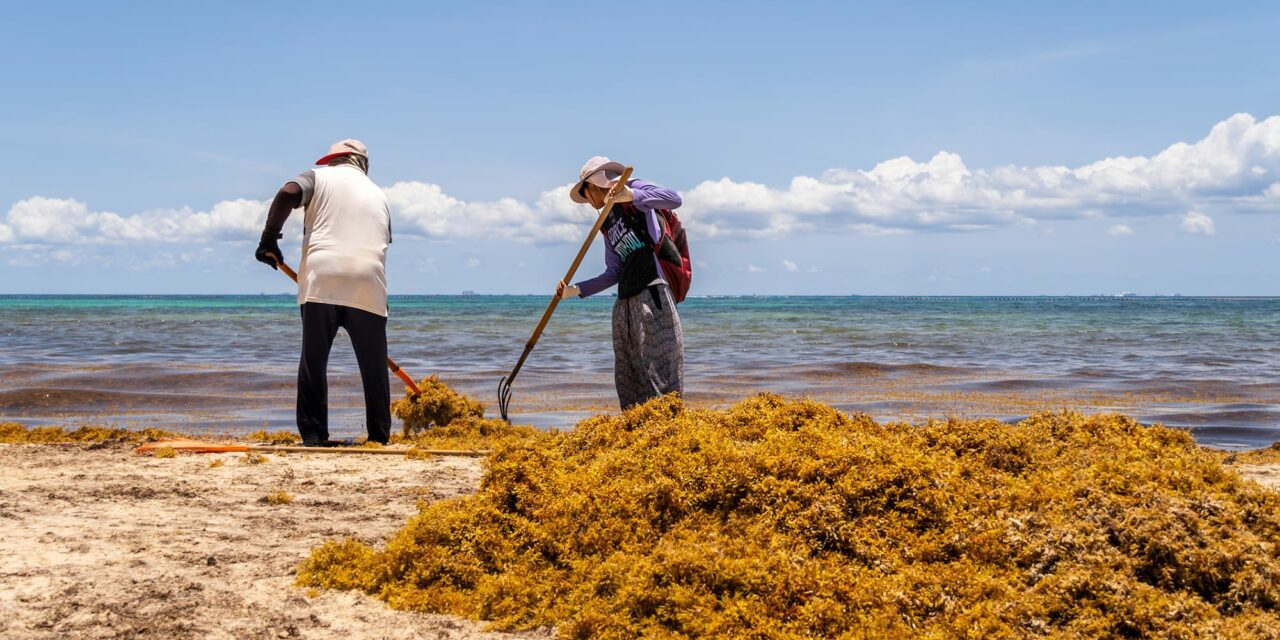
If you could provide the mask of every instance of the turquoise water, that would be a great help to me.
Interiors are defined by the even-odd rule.
[[[883,418],[919,419],[961,412],[1012,419],[1027,412],[1026,403],[1132,412],[1142,418],[1190,428],[1204,443],[1233,448],[1265,445],[1280,437],[1280,388],[1274,376],[1280,361],[1280,298],[1067,298],[735,297],[690,299],[680,306],[686,341],[686,392],[695,403],[723,404],[757,389],[809,395]],[[184,423],[229,430],[291,426],[293,379],[300,337],[297,308],[291,296],[0,296],[0,417],[28,422],[89,419],[144,423]],[[548,299],[541,296],[392,296],[389,336],[391,355],[417,378],[433,373],[492,405],[497,381],[513,365]],[[564,424],[587,413],[614,408],[608,298],[562,303],[515,387],[515,417],[538,424]],[[363,430],[354,360],[340,338],[331,365],[334,431],[356,434]]]

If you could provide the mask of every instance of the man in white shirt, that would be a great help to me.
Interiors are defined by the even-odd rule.
[[[385,267],[386,251],[392,240],[388,202],[381,189],[368,178],[368,152],[360,141],[348,139],[332,145],[330,152],[315,163],[322,168],[307,170],[283,186],[274,198],[255,258],[277,269],[276,257],[284,257],[277,243],[285,222],[294,208],[305,208],[302,254],[298,271],[298,300],[303,324],[303,345],[298,374],[297,425],[305,445],[329,445],[326,364],[337,329],[345,328],[354,348],[361,375],[366,405],[368,440],[386,444],[390,435],[390,389],[386,364],[387,353],[386,326],[388,312]]]

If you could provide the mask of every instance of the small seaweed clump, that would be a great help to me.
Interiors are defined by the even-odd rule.
[[[264,443],[268,445],[292,445],[301,443],[302,439],[298,433],[290,431],[282,430],[273,431],[269,432],[264,429],[253,432],[241,438],[244,441],[258,443]]]
[[[354,540],[326,543],[298,568],[302,586],[363,590],[397,608],[454,614],[487,620],[502,628],[554,627],[567,638],[696,637],[1280,637],[1280,496],[1243,480],[1182,431],[1142,425],[1126,416],[1046,412],[1014,425],[982,419],[884,425],[814,402],[760,395],[722,411],[685,409],[676,398],[661,398],[618,415],[587,419],[571,433],[504,442],[492,453],[478,494],[427,505],[381,550]]]
[[[292,495],[282,490],[278,490],[269,493],[265,496],[259,499],[260,504],[261,503],[276,505],[291,504],[294,500]]]
[[[96,426],[82,426],[70,431],[61,427],[51,426],[28,428],[16,423],[1,423],[0,428],[0,443],[11,444],[68,444],[73,443],[94,444],[107,442],[140,443],[175,437],[179,434],[158,429],[131,430]]]
[[[407,389],[404,397],[392,404],[392,413],[403,421],[403,434],[407,436],[436,427],[444,427],[458,420],[468,418],[483,418],[484,408],[482,403],[455,391],[439,380],[439,375],[433,375],[419,382],[420,393],[415,395]]]

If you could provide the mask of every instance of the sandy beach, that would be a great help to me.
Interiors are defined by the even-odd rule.
[[[1140,3],[526,3],[277,3],[11,3],[0,22],[4,122],[0,188],[0,640],[395,639],[670,640],[1236,638],[1280,640],[1280,100],[1267,78],[1280,73],[1280,2]]]
[[[420,501],[433,501],[475,492],[482,474],[482,460],[467,458],[406,459],[396,456],[317,455],[267,455],[264,462],[251,463],[245,454],[179,455],[171,459],[135,455],[128,444],[104,445],[0,445],[0,607],[9,614],[0,619],[0,637],[18,638],[548,638],[551,632],[514,634],[486,632],[481,624],[452,617],[397,611],[364,594],[342,591],[316,592],[294,586],[295,565],[322,541],[350,537],[376,544],[404,524]],[[1240,474],[1280,491],[1280,464],[1237,464]],[[274,492],[286,492],[293,501],[274,505],[265,498]]]
[[[244,454],[180,455],[170,459],[135,455],[128,445],[0,445],[0,611],[0,638],[541,638],[550,635],[485,633],[481,625],[461,619],[391,610],[381,601],[351,592],[310,593],[293,585],[295,565],[324,540],[352,537],[373,543],[402,526],[421,500],[432,501],[474,492],[481,476],[481,461],[468,458],[405,459],[397,456],[319,455],[267,455],[264,463],[250,463]],[[269,504],[264,497],[281,490],[293,498],[288,504]]]

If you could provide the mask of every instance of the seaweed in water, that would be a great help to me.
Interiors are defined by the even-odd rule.
[[[392,403],[392,413],[403,421],[403,434],[407,436],[436,427],[444,427],[456,421],[467,418],[483,418],[484,408],[481,403],[455,391],[439,380],[438,374],[422,380],[418,385],[421,393],[415,394],[407,390],[404,397]]]
[[[146,429],[138,431],[97,426],[82,426],[70,431],[58,426],[49,426],[28,428],[16,423],[0,423],[0,443],[15,444],[59,444],[76,443],[93,444],[109,442],[139,443],[177,437],[178,434],[158,429]]]
[[[621,414],[587,419],[571,432],[504,439],[495,445],[478,494],[427,505],[381,549],[353,540],[323,544],[298,569],[303,586],[362,590],[397,608],[464,615],[513,629],[552,625],[562,637],[956,637],[1280,637],[1280,496],[1247,482],[1179,430],[1144,426],[1125,416],[1045,412],[1016,424],[956,419],[918,425],[877,423],[864,415],[848,416],[820,403],[760,395],[721,411],[686,409],[677,398],[661,398]]]

